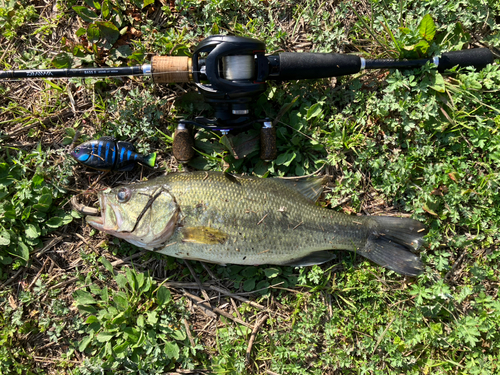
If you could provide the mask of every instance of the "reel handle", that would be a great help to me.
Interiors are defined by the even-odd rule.
[[[173,143],[173,154],[177,161],[182,164],[189,162],[189,160],[193,158],[194,154],[194,140],[192,135],[190,132],[188,127],[181,121],[175,131]]]
[[[276,128],[272,126],[272,122],[268,119],[266,119],[263,124],[263,127],[261,128],[260,141],[260,158],[266,162],[269,162],[277,158],[276,130]]]

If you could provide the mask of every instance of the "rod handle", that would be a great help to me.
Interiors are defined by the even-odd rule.
[[[191,58],[184,56],[154,56],[151,61],[151,70],[154,82],[157,83],[175,83],[190,82],[192,79],[192,63]]]
[[[270,76],[271,79],[286,80],[313,79],[325,78],[339,76],[354,74],[361,70],[361,60],[359,56],[339,54],[335,53],[291,53],[285,52],[279,54],[279,74],[275,77]]]
[[[453,68],[455,66],[463,67],[472,66],[479,70],[480,70],[486,67],[486,65],[493,63],[494,57],[491,51],[487,48],[476,48],[470,49],[443,53],[439,59],[438,71],[443,72],[444,70]]]

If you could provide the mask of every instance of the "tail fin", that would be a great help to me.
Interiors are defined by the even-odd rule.
[[[143,158],[143,163],[148,166],[152,168],[156,167],[155,166],[157,154],[158,153],[154,152]]]
[[[371,226],[371,233],[364,248],[359,250],[360,255],[365,257],[380,265],[388,268],[403,275],[416,276],[423,272],[423,265],[419,257],[413,254],[410,250],[417,250],[424,242],[423,237],[426,233],[426,229],[421,222],[406,218],[385,217],[381,217],[370,217],[374,222]]]

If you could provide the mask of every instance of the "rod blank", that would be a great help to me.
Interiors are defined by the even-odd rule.
[[[443,72],[456,66],[461,67],[471,66],[479,70],[483,69],[487,65],[493,63],[494,57],[491,51],[485,47],[465,50],[448,52],[443,53],[440,57],[429,59],[407,60],[378,59],[374,60],[366,60],[366,69],[410,69],[419,67],[424,65],[428,62],[434,62],[438,67],[438,72]]]
[[[141,66],[106,68],[80,68],[58,69],[9,70],[7,71],[0,71],[0,79],[40,78],[60,78],[83,77],[100,77],[153,75],[155,83],[174,83],[187,82],[191,81],[192,69],[191,59],[186,56],[153,56],[151,65],[147,64]]]
[[[81,77],[98,77],[121,76],[126,76],[145,75],[147,70],[147,64],[142,66],[107,68],[80,68],[58,69],[44,69],[22,70],[16,70],[0,71],[0,79],[36,78],[58,78]]]

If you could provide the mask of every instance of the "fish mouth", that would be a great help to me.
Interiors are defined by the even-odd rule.
[[[105,194],[99,194],[99,203],[100,209],[86,206],[78,202],[74,196],[71,200],[74,209],[81,213],[86,215],[86,222],[94,228],[101,231],[123,239],[137,246],[151,250],[160,246],[168,240],[173,234],[177,226],[180,214],[180,210],[178,206],[170,219],[166,224],[165,227],[160,230],[151,238],[148,233],[137,232],[136,228],[143,218],[144,213],[151,208],[151,204],[162,194],[167,192],[163,190],[151,197],[150,204],[147,204],[143,211],[137,218],[133,228],[123,229],[124,218],[121,210],[114,209],[113,204],[108,204],[108,200]]]
[[[105,205],[103,205],[103,199],[101,195],[99,197],[99,205],[102,209],[102,213],[100,209],[84,205],[77,200],[76,196],[71,197],[71,203],[74,209],[80,213],[86,215],[86,221],[91,225],[97,229],[102,230],[104,229],[104,209]]]

